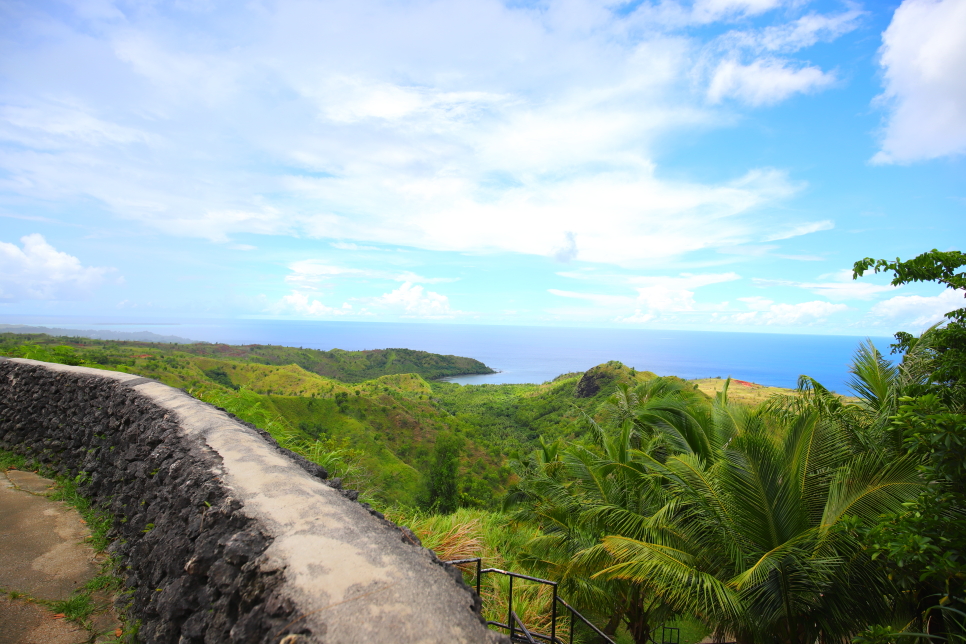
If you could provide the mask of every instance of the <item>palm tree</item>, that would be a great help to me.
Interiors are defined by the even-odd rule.
[[[600,569],[583,565],[580,554],[596,546],[612,529],[612,523],[633,524],[651,515],[664,501],[660,486],[635,455],[633,444],[636,440],[632,423],[623,423],[618,431],[604,435],[600,444],[573,444],[564,451],[561,460],[544,467],[540,473],[525,481],[527,499],[517,498],[516,517],[540,525],[542,534],[528,544],[526,555],[521,559],[531,570],[562,582],[561,591],[581,609],[605,621],[604,632],[613,637],[621,623],[626,626],[637,644],[649,642],[654,627],[662,622],[670,613],[667,605],[648,585],[633,581],[592,577]]]
[[[649,584],[672,607],[702,617],[711,627],[724,628],[742,641],[799,644],[848,636],[889,612],[890,582],[862,549],[855,530],[858,521],[871,521],[914,497],[920,485],[913,460],[886,458],[881,451],[855,455],[842,428],[813,412],[777,418],[766,411],[731,407],[726,402],[715,411],[734,428],[734,434],[710,461],[689,453],[674,454],[662,462],[643,452],[639,455],[649,470],[663,481],[668,502],[632,531],[611,530],[600,544],[579,555],[586,564],[603,564],[596,577]]]
[[[872,435],[869,409],[882,410],[892,402],[888,388],[869,387],[869,397],[883,402],[857,411],[813,381],[806,381],[806,396],[790,405],[767,405],[754,409],[727,402],[727,388],[712,402],[679,382],[661,379],[633,388],[620,388],[602,410],[600,424],[592,422],[588,441],[571,445],[521,481],[518,512],[541,525],[544,534],[530,545],[535,558],[575,586],[582,580],[587,602],[596,605],[598,613],[623,620],[637,643],[646,641],[652,628],[675,611],[697,616],[718,632],[727,631],[742,642],[803,644],[846,637],[887,614],[896,589],[858,541],[857,527],[912,500],[920,486],[914,461],[865,440]]]
[[[850,402],[831,392],[815,379],[804,375],[799,377],[796,394],[791,396],[775,396],[767,405],[772,412],[779,414],[817,412],[823,417],[837,423],[849,434],[851,442],[861,451],[887,450],[895,455],[903,454],[902,437],[890,420],[896,414],[901,396],[917,395],[930,379],[935,352],[933,348],[938,324],[927,329],[917,338],[910,337],[907,342],[907,349],[900,363],[894,364],[882,355],[870,340],[863,342],[854,353],[847,383],[857,400]]]
[[[637,643],[643,644],[651,638],[653,629],[673,614],[667,603],[645,582],[592,577],[601,567],[594,562],[586,566],[582,554],[598,546],[602,538],[617,531],[631,532],[667,502],[661,482],[650,472],[640,453],[665,454],[683,449],[708,455],[711,445],[701,426],[711,418],[707,398],[679,379],[657,378],[632,388],[623,385],[601,406],[601,424],[588,417],[588,440],[563,449],[543,443],[528,461],[518,461],[515,468],[521,480],[506,497],[506,507],[514,507],[516,518],[538,525],[543,534],[529,543],[527,557],[523,559],[531,570],[562,582],[561,590],[581,608],[607,621],[603,630],[612,636],[623,623]]]

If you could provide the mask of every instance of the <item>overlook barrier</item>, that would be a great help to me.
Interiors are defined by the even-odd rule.
[[[509,638],[486,628],[481,619],[479,597],[464,584],[459,571],[440,562],[408,529],[396,526],[327,479],[326,470],[279,446],[268,434],[176,389],[135,375],[21,359],[0,359],[0,447],[29,457],[64,475],[80,476],[82,494],[115,516],[110,552],[120,559],[130,597],[129,615],[141,621],[139,637],[146,644],[307,643],[344,644],[431,642],[507,642]]]

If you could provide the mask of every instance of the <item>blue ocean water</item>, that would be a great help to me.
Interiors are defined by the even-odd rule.
[[[329,350],[335,348],[348,350],[406,348],[475,358],[500,372],[492,375],[456,377],[452,381],[464,384],[503,383],[541,383],[567,372],[583,371],[613,359],[640,370],[689,378],[727,376],[771,386],[794,387],[800,373],[812,376],[831,390],[847,394],[847,369],[852,354],[863,338],[847,336],[731,333],[621,329],[308,321],[251,320],[201,320],[174,324],[91,323],[47,320],[42,323],[52,326],[153,332],[211,342],[235,344],[273,344]],[[875,343],[887,355],[888,339],[878,338]]]

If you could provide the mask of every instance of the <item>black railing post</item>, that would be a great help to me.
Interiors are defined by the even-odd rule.
[[[507,621],[510,631],[510,639],[512,639],[514,635],[513,612],[512,606],[513,592],[513,576],[509,575],[508,610],[508,617]]]
[[[605,642],[615,644],[614,640],[589,621],[560,596],[558,582],[548,580],[494,568],[482,569],[482,561],[479,557],[443,562],[452,565],[476,564],[476,593],[482,599],[482,575],[487,572],[509,576],[508,592],[507,623],[487,620],[486,625],[509,631],[510,638],[516,637],[518,632],[530,642],[535,642],[534,638],[553,644],[564,644],[562,639],[557,636],[557,620],[560,616],[558,602],[569,611],[569,644],[574,643],[577,620],[581,621]],[[513,585],[515,577],[552,586],[551,628],[549,634],[530,631],[513,609]],[[665,627],[666,631],[662,631],[662,644],[679,644],[679,629],[672,627]],[[668,641],[667,630],[678,636],[673,643]],[[652,644],[658,644],[651,634]]]
[[[552,612],[551,617],[551,644],[556,644],[556,629],[557,607],[557,595],[558,589],[557,584],[553,584]]]

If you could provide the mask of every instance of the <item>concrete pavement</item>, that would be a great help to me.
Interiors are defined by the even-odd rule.
[[[89,533],[79,514],[67,505],[47,498],[55,483],[32,472],[9,470],[0,475],[0,644],[78,644],[95,641],[112,641],[117,624],[106,597],[97,598],[101,605],[88,622],[88,628],[62,618],[56,618],[54,612],[40,601],[64,601],[100,573],[103,558],[84,542]]]

